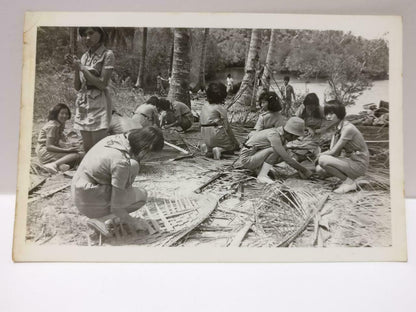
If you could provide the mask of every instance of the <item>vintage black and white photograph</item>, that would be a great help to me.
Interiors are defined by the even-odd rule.
[[[81,15],[79,21],[69,14],[65,19],[37,23],[27,16],[22,106],[17,215],[14,260],[83,260],[82,251],[88,250],[89,260],[106,261],[94,250],[114,255],[115,247],[127,247],[130,255],[122,259],[134,261],[146,260],[167,261],[172,250],[181,255],[174,260],[192,261],[198,252],[198,261],[249,261],[382,260],[405,260],[406,250],[403,193],[401,129],[401,45],[400,20],[380,17],[374,21],[363,17],[354,22],[346,16],[337,19],[321,17],[304,19],[286,16],[283,20],[231,14],[219,17],[193,14],[188,26],[177,18],[157,27],[157,14],[149,14],[148,23],[132,24],[122,18],[91,21]],[[58,252],[31,257],[25,250],[52,250],[71,250],[70,257]],[[282,253],[297,250],[295,258],[278,258]]]

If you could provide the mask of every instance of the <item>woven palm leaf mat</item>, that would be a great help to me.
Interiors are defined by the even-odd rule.
[[[106,238],[103,245],[120,245],[121,241],[124,244],[131,244],[152,247],[167,247],[174,246],[182,239],[205,220],[214,210],[217,206],[218,198],[212,195],[192,195],[194,196],[166,198],[151,197],[144,207],[131,214],[134,217],[138,217],[144,220],[155,232],[151,234],[144,232],[139,233],[139,235],[128,235],[127,231],[120,225],[114,227],[112,230],[113,237]]]
[[[71,173],[66,173],[64,174],[60,173],[47,178],[47,177],[36,175],[30,175],[30,179],[31,185],[29,192],[29,197],[28,201],[29,203],[40,199],[52,196],[56,193],[66,190],[70,188],[71,180]]]

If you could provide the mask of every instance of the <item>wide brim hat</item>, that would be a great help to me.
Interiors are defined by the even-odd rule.
[[[303,136],[304,134],[305,128],[305,124],[304,120],[298,117],[291,117],[286,123],[284,127],[284,130],[289,133],[298,136]]]

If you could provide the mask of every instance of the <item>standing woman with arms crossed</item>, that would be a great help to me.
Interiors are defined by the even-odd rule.
[[[82,56],[80,61],[76,56],[68,55],[66,59],[69,64],[71,64],[75,71],[74,87],[78,92],[76,102],[76,107],[74,123],[74,128],[80,130],[82,136],[85,153],[99,141],[103,138],[107,136],[108,129],[111,121],[111,114],[112,108],[110,95],[107,89],[114,66],[115,59],[112,51],[105,48],[104,44],[107,36],[102,27],[79,27],[79,34],[88,50]]]

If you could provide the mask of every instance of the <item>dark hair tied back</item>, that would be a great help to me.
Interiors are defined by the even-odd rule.
[[[69,108],[66,104],[62,103],[59,103],[56,105],[49,111],[48,116],[48,120],[57,120],[59,113],[62,109],[64,109],[68,110],[68,115],[69,113],[68,119],[72,118],[71,117],[71,112]]]

